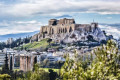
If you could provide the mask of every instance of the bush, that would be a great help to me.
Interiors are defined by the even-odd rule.
[[[34,68],[34,72],[30,71],[25,74],[24,77],[25,78],[19,78],[16,80],[49,80],[49,73],[42,69],[39,70],[39,68],[38,64],[35,64]]]
[[[10,78],[11,76],[7,74],[0,74],[0,80],[10,80]]]

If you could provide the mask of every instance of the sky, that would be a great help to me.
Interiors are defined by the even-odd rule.
[[[40,30],[40,26],[46,25],[48,24],[48,20],[52,18],[60,19],[61,18],[74,18],[77,24],[78,23],[82,24],[85,23],[90,23],[94,20],[96,22],[100,23],[113,24],[120,23],[120,0],[0,0],[0,35],[15,33],[19,33],[30,32]]]

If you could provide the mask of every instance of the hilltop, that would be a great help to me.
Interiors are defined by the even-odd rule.
[[[40,31],[39,33],[34,35],[33,37],[32,35],[31,42],[38,41],[39,41],[45,38],[50,38],[54,41],[56,42],[71,43],[82,41],[89,41],[87,40],[92,39],[99,42],[99,43],[103,41],[107,41],[109,39],[106,35],[105,32],[102,31],[99,27],[98,23],[94,22],[93,22],[90,24],[76,24],[74,19],[70,19],[64,18],[59,20],[55,19],[50,19],[48,23],[49,23],[49,24],[45,26],[41,26]]]

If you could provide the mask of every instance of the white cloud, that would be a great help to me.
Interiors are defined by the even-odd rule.
[[[8,17],[8,18],[12,16],[12,18],[16,18],[17,19],[16,17],[24,17],[28,16],[29,17],[38,15],[45,16],[60,16],[65,14],[76,13],[84,12],[88,13],[92,13],[109,14],[120,14],[120,1],[118,0],[113,0],[115,1],[109,0],[15,0],[17,1],[21,1],[13,4],[8,3],[10,4],[4,2],[0,2],[0,18],[6,16],[4,17]],[[20,20],[22,21],[13,21],[8,22],[6,21],[0,22],[0,36],[1,34],[18,33],[25,32],[29,32],[37,30],[39,30],[41,25],[42,25],[41,23],[35,20],[29,21],[24,21]],[[108,33],[113,33],[110,28],[114,29],[117,33],[120,33],[116,28],[111,27],[107,27],[105,28]],[[110,19],[113,17],[108,17],[106,18]]]
[[[107,19],[112,19],[112,17],[107,17]]]
[[[15,23],[22,24],[34,24],[39,23],[35,20],[31,20],[33,21],[15,21]]]
[[[105,0],[107,1],[99,0],[61,0],[63,1],[59,0],[21,0],[24,2],[20,3],[6,5],[5,3],[0,5],[0,10],[2,15],[6,15],[19,16],[19,17],[22,16],[30,16],[39,14],[44,15],[56,15],[54,16],[70,12],[87,12],[105,14],[120,14],[120,1],[114,0],[116,1]]]
[[[99,26],[102,30],[106,30],[104,31],[109,35],[113,35],[113,37],[117,39],[120,38],[120,29],[114,26],[104,25],[99,25]]]
[[[31,21],[17,21],[5,22],[5,21],[0,23],[0,35],[8,34],[13,33],[18,33],[31,32],[38,30],[40,30],[40,26],[44,24],[40,24],[42,23],[34,20]]]

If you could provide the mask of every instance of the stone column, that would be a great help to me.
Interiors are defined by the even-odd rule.
[[[26,71],[26,57],[24,55],[24,64],[23,62],[24,66],[24,71]]]
[[[8,53],[8,66],[10,70],[10,53]]]
[[[27,71],[28,62],[27,61],[27,56],[25,56],[25,71]]]
[[[33,59],[34,59],[32,54],[31,59],[31,63],[30,61],[31,67],[31,71],[33,68]]]

